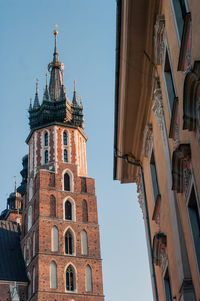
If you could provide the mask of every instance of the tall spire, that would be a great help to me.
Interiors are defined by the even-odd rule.
[[[54,30],[53,35],[54,33],[55,40],[54,55],[53,62],[58,62],[58,58],[57,45],[57,39],[58,31],[56,30]],[[57,23],[55,26],[57,27]]]
[[[49,100],[49,95],[48,80],[48,73],[47,71],[45,75],[46,77],[46,85],[44,91],[43,98],[43,102],[45,100]]]
[[[38,90],[38,78],[36,81],[36,90],[34,102],[33,107],[33,109],[36,109],[40,107],[39,101]]]
[[[54,52],[53,57],[53,61],[49,64],[48,69],[51,73],[50,78],[49,90],[50,98],[55,101],[61,100],[60,99],[61,95],[61,91],[63,82],[63,75],[62,73],[64,69],[63,64],[58,60],[57,41],[58,30],[54,30],[53,35],[54,33],[55,41]]]
[[[78,100],[76,94],[76,80],[74,80],[74,91],[72,103],[74,105],[78,105]]]

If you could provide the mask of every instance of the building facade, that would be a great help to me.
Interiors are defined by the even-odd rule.
[[[64,64],[59,61],[57,47],[57,31],[54,30],[55,44],[53,60],[48,67],[50,74],[49,85],[47,75],[42,104],[39,103],[38,83],[37,82],[34,103],[29,106],[29,115],[30,133],[26,141],[29,147],[29,153],[26,159],[26,172],[21,172],[23,178],[21,186],[22,191],[24,181],[27,186],[23,195],[21,246],[26,268],[28,280],[27,299],[20,298],[19,300],[80,301],[92,301],[96,300],[103,301],[102,264],[100,250],[100,242],[94,179],[88,177],[87,173],[86,150],[87,137],[84,133],[83,106],[77,99],[75,83],[72,103],[68,100],[63,81]],[[2,218],[6,219],[7,213],[5,212]],[[17,194],[21,195],[19,187]]]
[[[199,1],[191,0],[172,0],[138,1],[122,0],[117,2],[117,42],[116,65],[115,110],[114,177],[124,183],[137,183],[139,203],[142,209],[145,227],[148,253],[154,300],[160,301],[167,300],[200,300],[200,205],[199,201],[200,191],[200,173],[199,112],[199,66],[200,54],[199,49],[200,43],[198,38],[200,30],[199,15],[200,5]]]

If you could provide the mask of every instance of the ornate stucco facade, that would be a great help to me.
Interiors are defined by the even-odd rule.
[[[199,69],[200,51],[199,32],[199,18],[200,2],[193,0],[134,1],[128,0],[117,1],[117,41],[116,64],[115,113],[114,178],[124,183],[137,182],[139,203],[142,209],[145,227],[154,300],[184,300],[191,301],[200,299],[200,205],[199,201],[200,191],[200,158],[199,125],[200,116],[199,105],[200,86],[199,82],[200,74]]]

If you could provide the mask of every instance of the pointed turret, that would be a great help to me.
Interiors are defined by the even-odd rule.
[[[40,106],[39,102],[38,89],[38,79],[36,82],[36,90],[34,102],[33,107],[33,109],[38,109]]]
[[[76,80],[74,80],[74,90],[72,104],[74,105],[78,105],[78,100],[76,94]]]
[[[46,78],[46,85],[44,91],[43,97],[43,101],[47,100],[48,102],[49,98],[49,94],[48,79],[48,73],[45,74]]]
[[[61,92],[63,81],[63,74],[62,74],[64,67],[63,69],[63,65],[61,62],[60,63],[58,58],[57,43],[57,39],[58,31],[56,30],[54,30],[55,44],[54,50],[53,61],[49,64],[48,69],[51,73],[50,78],[49,90],[50,98],[54,101],[59,101],[61,96]]]

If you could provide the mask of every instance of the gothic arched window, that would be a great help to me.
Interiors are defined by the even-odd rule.
[[[71,231],[69,230],[67,230],[65,234],[65,253],[68,254],[72,255],[73,253],[73,235]]]
[[[87,255],[88,253],[88,245],[87,236],[87,232],[84,230],[82,230],[81,233],[81,239],[82,253],[83,255]]]
[[[48,163],[49,159],[48,150],[45,150],[45,164]]]
[[[55,226],[53,226],[52,231],[52,245],[51,250],[54,252],[58,252],[59,248],[59,232],[57,227]]]
[[[68,162],[68,154],[66,148],[64,151],[64,162]]]
[[[50,264],[50,288],[55,289],[57,288],[57,266],[55,262],[53,260]]]
[[[86,267],[86,290],[87,292],[91,292],[92,290],[92,271],[90,266],[88,264]]]
[[[74,268],[70,265],[69,265],[66,271],[66,290],[70,291],[74,291],[75,289],[75,272]]]
[[[32,225],[32,206],[29,206],[28,213],[28,231],[29,231]]]
[[[44,136],[44,145],[47,146],[48,146],[49,141],[47,140],[49,140],[48,137],[48,133],[46,132]]]
[[[84,222],[88,222],[88,212],[87,201],[85,200],[83,200],[82,205],[82,221]]]
[[[50,197],[50,216],[52,217],[56,217],[56,200],[54,196],[52,194]]]
[[[35,275],[36,277],[35,272],[35,267],[33,267],[33,271],[32,280],[32,292],[35,293]]]
[[[67,134],[64,130],[63,135],[63,145],[67,145]]]
[[[34,258],[35,254],[35,232],[33,232],[33,236],[32,240],[33,238],[32,247],[32,253]]]
[[[70,177],[68,173],[65,173],[64,176],[64,190],[69,191],[70,191]]]
[[[72,220],[72,206],[71,202],[67,200],[65,203],[65,219],[68,220]]]

